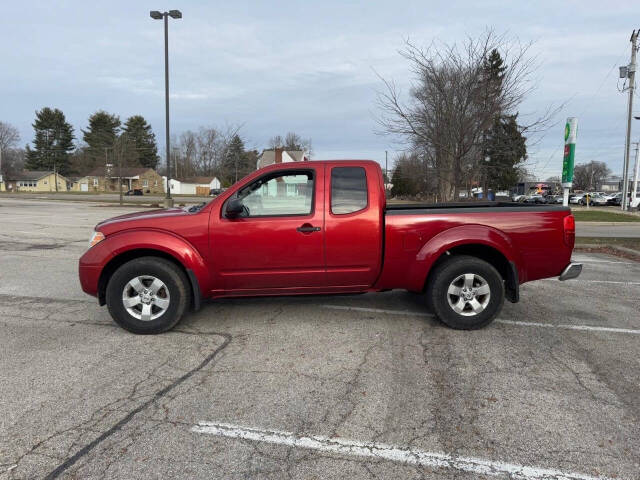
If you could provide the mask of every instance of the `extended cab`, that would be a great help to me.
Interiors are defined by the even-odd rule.
[[[203,298],[280,295],[351,293],[401,289],[424,293],[428,304],[440,320],[453,328],[472,329],[487,325],[497,316],[505,299],[517,303],[521,283],[548,277],[573,278],[580,274],[581,265],[570,262],[576,228],[570,210],[561,206],[489,202],[485,203],[387,205],[380,166],[374,161],[313,161],[273,165],[254,172],[204,206],[150,211],[116,217],[97,224],[89,249],[78,262],[82,289],[107,306],[116,323],[135,333],[159,333],[174,327],[189,308],[198,309]]]

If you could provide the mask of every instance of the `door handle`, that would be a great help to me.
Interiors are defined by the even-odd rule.
[[[308,223],[306,223],[296,229],[298,231],[306,234],[316,232],[321,230],[321,228],[319,227],[315,227]]]

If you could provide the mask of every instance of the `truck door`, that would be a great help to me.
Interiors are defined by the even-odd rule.
[[[211,226],[211,248],[214,261],[214,272],[224,290],[303,289],[307,287],[320,287],[326,284],[324,260],[324,167],[305,167],[266,173],[230,197],[222,207],[220,220]],[[240,218],[225,218],[225,206],[235,198],[241,199],[246,211]]]
[[[325,232],[327,267],[327,281],[329,286],[339,286],[365,288],[374,284],[381,266],[382,252],[382,215],[381,206],[382,185],[378,185],[379,179],[374,168],[355,166],[333,166],[327,163],[325,176],[328,187],[326,206],[327,210]]]

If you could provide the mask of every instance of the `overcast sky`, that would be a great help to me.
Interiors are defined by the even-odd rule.
[[[162,1],[26,1],[3,2],[0,29],[3,47],[0,71],[0,119],[19,128],[23,143],[32,141],[34,112],[45,106],[61,108],[74,127],[78,139],[89,115],[99,109],[118,114],[123,121],[132,114],[143,114],[152,125],[160,145],[164,145],[164,92],[162,23],[149,18],[149,10],[180,8],[184,19],[170,21],[171,133],[206,126],[240,124],[248,147],[263,149],[271,136],[293,131],[312,139],[315,158],[371,158],[384,163],[385,149],[392,154],[403,147],[391,138],[375,135],[376,92],[383,87],[375,72],[407,89],[411,78],[407,63],[397,54],[407,36],[416,44],[427,45],[435,39],[449,43],[480,34],[489,27],[525,42],[534,42],[531,52],[538,57],[537,90],[522,106],[521,115],[531,118],[551,105],[567,104],[557,117],[559,124],[529,147],[529,168],[542,178],[561,173],[564,119],[577,115],[579,122],[576,161],[605,160],[616,174],[622,171],[627,96],[618,91],[618,66],[629,63],[631,30],[640,27],[640,1],[535,1],[344,1]],[[640,121],[636,121],[633,140],[640,138]],[[635,112],[640,115],[640,99],[637,95]]]

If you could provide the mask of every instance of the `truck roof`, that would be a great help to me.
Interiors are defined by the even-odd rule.
[[[276,170],[282,168],[304,168],[310,164],[316,166],[320,164],[342,165],[347,166],[354,165],[371,165],[380,167],[379,163],[373,160],[365,159],[334,159],[332,160],[313,160],[297,162],[289,162],[272,164],[262,168],[258,171]]]

